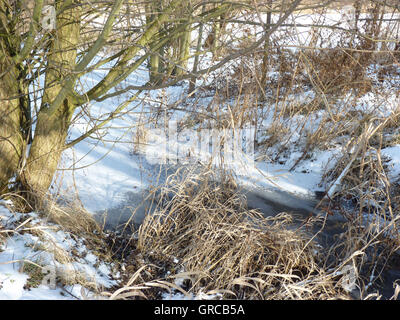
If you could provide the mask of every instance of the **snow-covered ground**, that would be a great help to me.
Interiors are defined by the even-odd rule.
[[[64,152],[60,167],[51,191],[80,201],[83,207],[93,214],[107,211],[116,215],[125,205],[134,208],[140,204],[148,189],[165,181],[165,169],[173,166],[157,163],[164,159],[171,159],[170,141],[166,140],[164,135],[150,126],[144,131],[147,135],[144,141],[146,145],[140,147],[134,143],[138,128],[137,124],[142,123],[148,112],[161,109],[160,117],[166,117],[170,121],[178,121],[187,115],[180,111],[169,114],[161,106],[170,105],[185,99],[187,84],[157,91],[142,96],[128,108],[129,112],[111,122],[97,134],[82,141]],[[67,252],[74,248],[80,252],[85,252],[84,257],[71,263],[72,267],[83,272],[105,288],[117,283],[111,279],[112,267],[99,262],[94,254],[90,253],[83,243],[73,238],[67,233],[41,221],[35,213],[31,213],[30,228],[44,228],[47,238],[40,238],[30,233],[16,233],[7,237],[5,243],[0,243],[0,299],[67,299],[84,298],[84,288],[78,285],[53,290],[45,285],[25,290],[29,275],[20,270],[26,260],[42,265],[61,267],[54,257],[54,253],[39,248],[47,241],[61,246]],[[246,156],[240,157],[230,164],[230,168],[236,173],[239,183],[248,188],[255,188],[261,193],[268,194],[269,190],[275,189],[305,197],[312,197],[317,190],[325,190],[327,186],[321,186],[322,176],[335,165],[336,161],[343,151],[340,146],[333,146],[329,149],[315,151],[310,158],[301,161],[294,170],[290,170],[302,154],[293,147],[282,163],[268,159],[256,160],[260,155],[257,149],[254,154],[255,162],[250,161]],[[128,96],[122,96],[86,106],[84,112],[77,113],[68,138],[71,142],[94,125],[94,120],[111,112]],[[381,113],[387,114],[399,107],[399,96],[384,94],[380,95],[369,93],[359,99],[355,107],[363,110],[381,108]],[[387,156],[389,160],[390,176],[393,181],[400,175],[400,145],[393,145],[382,150],[382,155]],[[12,214],[5,206],[0,206],[0,224],[5,230],[9,226],[16,227],[21,220],[21,216]],[[307,45],[309,38],[305,27],[298,27],[297,39],[291,39],[285,45]],[[127,84],[142,85],[148,80],[146,70],[140,70],[127,80]],[[89,87],[104,74],[106,70],[97,70],[87,75],[82,83]],[[195,132],[178,134],[177,148],[183,148],[188,142],[186,138]],[[328,19],[336,26],[340,15],[331,14]],[[315,23],[307,17],[298,17],[297,23]],[[270,125],[272,118],[267,116],[262,124],[265,129]],[[207,105],[210,99],[204,98],[196,103]]]
[[[94,297],[93,293],[81,285],[77,277],[81,277],[82,281],[104,288],[108,288],[118,283],[113,279],[119,276],[115,273],[111,264],[107,264],[88,249],[84,243],[84,239],[74,237],[55,224],[47,222],[34,212],[27,214],[16,213],[12,212],[12,206],[9,202],[0,201],[0,300],[17,299],[85,299]],[[64,279],[65,285],[61,287],[55,285],[60,279]],[[72,256],[71,252],[77,253]]]
[[[157,90],[142,96],[129,107],[131,111],[116,119],[97,135],[97,139],[89,138],[79,143],[69,150],[65,151],[58,178],[61,183],[64,194],[77,194],[84,207],[92,213],[116,207],[127,199],[131,193],[139,193],[158,182],[160,167],[152,157],[156,156],[158,159],[167,158],[168,149],[163,148],[166,142],[154,132],[150,132],[146,142],[152,144],[145,148],[146,155],[140,154],[133,154],[136,125],[143,120],[147,112],[161,111],[161,118],[167,114],[164,107],[185,100],[187,85]],[[234,164],[236,169],[240,166],[242,174],[238,174],[240,180],[245,184],[265,188],[276,187],[282,190],[308,196],[321,189],[319,185],[323,172],[335,163],[334,157],[342,152],[339,147],[315,153],[312,158],[302,162],[294,171],[288,171],[301,154],[293,150],[284,164],[264,160],[256,162],[254,166],[246,161]],[[324,21],[321,21],[321,16],[307,14],[292,16],[287,22],[297,25],[325,24],[345,28],[352,25],[353,6],[349,6],[337,12],[333,11],[324,15]],[[388,98],[387,94],[369,93],[359,99],[354,109],[380,109],[375,111],[387,114],[397,108],[400,101],[398,96],[392,96]],[[282,38],[276,35],[283,46],[298,45],[307,46],[312,40],[309,26],[294,26],[294,38],[290,39],[282,32]],[[93,119],[112,111],[117,105],[130,96],[127,95],[88,105],[86,109]],[[93,125],[87,114],[78,117],[70,132],[69,140],[73,140]],[[148,79],[147,70],[139,70],[126,80],[125,85],[143,85]],[[86,88],[90,87],[106,73],[107,65],[104,69],[91,72],[81,83]],[[392,157],[392,164],[397,167],[396,157],[398,150],[397,145],[382,151]],[[180,120],[186,113],[176,111],[172,116],[168,114],[169,120]],[[256,36],[262,30],[262,26],[256,26],[250,32]],[[272,120],[268,115],[262,125],[267,128]],[[201,61],[203,67],[209,65],[210,61],[209,57]],[[265,16],[255,16],[253,21],[265,20]],[[240,32],[229,33],[237,38],[243,36]],[[197,103],[208,105],[209,97]],[[323,46],[332,46],[332,43],[324,43]],[[296,140],[296,131],[291,139]],[[293,99],[304,99],[295,95]],[[231,28],[239,27],[232,23]],[[309,123],[310,127],[318,123]],[[366,18],[362,13],[360,19]],[[194,31],[193,39],[197,39]],[[305,92],[305,97],[310,93]],[[208,78],[213,79],[211,74]]]

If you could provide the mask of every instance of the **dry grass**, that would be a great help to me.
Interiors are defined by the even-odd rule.
[[[48,221],[56,224],[62,227],[64,231],[74,234],[78,236],[82,236],[86,239],[96,242],[101,241],[102,235],[102,229],[94,219],[92,214],[89,213],[80,206],[75,204],[67,204],[62,206],[53,201],[48,201],[46,206],[42,207],[39,211]]]
[[[245,200],[239,193],[232,176],[223,171],[201,170],[197,173],[187,172],[171,176],[169,182],[163,187],[157,208],[153,214],[147,216],[139,231],[138,240],[131,248],[131,268],[124,284],[120,289],[106,294],[112,299],[160,299],[162,292],[178,292],[190,297],[208,294],[218,299],[381,299],[379,293],[371,290],[384,269],[388,267],[399,246],[398,240],[390,237],[397,233],[398,217],[383,226],[375,220],[367,224],[353,212],[341,212],[350,219],[343,226],[344,231],[330,247],[323,248],[317,244],[317,235],[310,232],[312,225],[322,223],[320,231],[324,230],[326,220],[321,218],[311,218],[303,225],[294,224],[291,215],[282,213],[274,217],[265,217],[255,210],[247,210]],[[346,273],[349,269],[354,271],[354,292],[346,286]]]
[[[221,175],[208,171],[199,174],[186,176],[183,180],[177,176],[171,178],[170,183],[163,191],[159,209],[153,214],[148,216],[139,230],[138,249],[147,261],[161,260],[166,264],[177,258],[181,267],[167,278],[186,278],[186,292],[196,294],[201,292],[221,293],[224,298],[253,299],[323,299],[348,297],[337,283],[337,278],[322,269],[319,252],[305,231],[300,228],[293,230],[291,216],[283,213],[275,217],[264,218],[259,212],[246,209],[246,202],[237,193],[236,186],[231,176],[225,174]]]
[[[48,196],[41,198],[40,203],[42,207],[37,207],[35,211],[40,215],[41,222],[33,222],[33,218],[28,214],[18,215],[20,207],[23,203],[19,195],[15,194],[9,194],[8,199],[20,199],[13,202],[19,206],[7,205],[7,209],[11,212],[20,217],[17,221],[6,229],[2,228],[0,219],[0,244],[10,236],[15,235],[31,234],[38,239],[34,242],[27,244],[31,248],[32,252],[37,252],[33,256],[35,260],[31,260],[27,257],[20,261],[20,271],[29,275],[25,288],[36,287],[40,285],[45,273],[43,273],[49,266],[49,261],[42,257],[42,253],[46,258],[49,253],[54,264],[50,264],[55,268],[57,285],[67,286],[79,284],[84,288],[89,289],[95,295],[100,294],[101,287],[92,276],[76,267],[75,263],[90,251],[98,257],[100,261],[111,262],[112,254],[105,241],[103,233],[100,226],[94,221],[93,216],[77,205],[69,204],[61,206]],[[80,240],[81,239],[86,251],[78,253],[78,248],[66,248],[55,233],[61,231],[65,234],[65,238],[74,239],[77,245]],[[26,209],[25,205],[21,206]]]
[[[292,169],[315,150],[328,149],[336,142],[343,147],[343,155],[334,168],[325,175],[324,180],[329,183],[338,178],[346,167],[351,166],[343,179],[335,200],[327,203],[330,212],[341,214],[349,220],[336,243],[325,251],[316,245],[313,237],[302,228],[294,229],[290,215],[283,213],[275,217],[265,218],[257,211],[247,210],[245,201],[237,192],[234,180],[229,174],[206,171],[193,175],[178,175],[170,177],[168,184],[162,189],[160,201],[154,215],[148,215],[139,232],[138,243],[134,245],[135,264],[130,271],[125,286],[109,295],[112,299],[125,298],[160,298],[153,290],[176,290],[185,294],[220,293],[222,298],[257,299],[326,299],[349,298],[349,294],[342,285],[344,267],[349,266],[355,269],[360,298],[370,298],[368,291],[399,249],[398,227],[399,189],[389,183],[387,169],[380,153],[388,133],[392,132],[395,125],[388,122],[366,140],[354,161],[349,153],[367,125],[384,119],[374,119],[374,114],[353,109],[359,98],[368,92],[377,93],[382,88],[368,75],[368,69],[372,64],[378,71],[378,81],[382,82],[396,76],[398,63],[397,54],[384,44],[378,51],[376,39],[385,38],[384,30],[379,30],[377,18],[382,8],[377,7],[368,11],[370,20],[362,24],[358,34],[335,30],[323,39],[328,43],[336,43],[336,47],[290,51],[272,45],[270,49],[270,64],[278,76],[268,79],[264,100],[268,108],[259,105],[261,54],[253,53],[241,59],[231,78],[221,73],[210,86],[202,89],[215,91],[214,101],[194,123],[191,114],[186,123],[188,127],[204,124],[205,120],[217,119],[218,125],[225,127],[239,127],[249,123],[259,127],[264,115],[272,115],[274,120],[266,130],[268,137],[263,143],[266,148],[276,148],[278,153],[290,151],[294,130],[299,137],[297,143],[302,154]],[[290,98],[309,90],[315,94],[311,101],[295,102]],[[322,117],[311,130],[307,126],[319,111]],[[175,284],[177,279],[184,279],[182,287]],[[235,102],[227,108],[226,101],[230,99]],[[343,201],[351,202],[351,206],[344,206]],[[334,40],[340,31],[340,41]],[[398,113],[391,116],[398,119]]]
[[[256,211],[247,209],[245,199],[239,195],[234,178],[225,172],[206,170],[196,174],[175,174],[164,187],[155,212],[147,217],[139,231],[138,240],[130,242],[128,247],[130,263],[126,269],[124,286],[111,293],[103,293],[111,299],[145,299],[160,298],[160,292],[173,291],[185,294],[218,293],[220,298],[256,299],[346,299],[351,297],[342,284],[344,267],[351,266],[356,272],[360,298],[368,298],[368,288],[390,264],[390,259],[397,254],[400,245],[399,232],[400,186],[389,182],[387,169],[380,153],[382,146],[397,143],[399,112],[376,133],[364,141],[360,152],[354,160],[350,153],[366,124],[374,123],[373,114],[353,110],[358,98],[368,92],[377,93],[381,84],[374,84],[367,71],[372,64],[376,69],[379,83],[398,76],[398,52],[390,52],[389,41],[377,49],[377,39],[389,38],[378,27],[378,17],[384,8],[375,7],[368,11],[370,20],[362,24],[358,33],[334,30],[324,38],[325,43],[336,43],[336,47],[321,49],[310,47],[293,51],[282,48],[271,39],[269,62],[276,76],[268,79],[261,107],[259,98],[262,58],[262,53],[254,52],[242,59],[231,73],[216,75],[214,84],[202,89],[215,91],[214,101],[203,112],[191,113],[183,127],[202,126],[207,120],[216,120],[219,126],[240,128],[249,123],[258,128],[265,115],[272,115],[273,121],[265,132],[268,137],[262,144],[268,157],[269,148],[275,148],[278,156],[285,151],[290,152],[294,130],[298,136],[297,144],[302,155],[291,169],[311,154],[314,150],[329,149],[332,143],[340,143],[344,151],[336,166],[323,177],[326,182],[334,182],[349,164],[349,169],[335,198],[326,202],[327,211],[342,214],[348,221],[336,243],[326,250],[316,245],[315,238],[305,227],[317,220],[312,219],[304,226],[295,225],[288,213],[266,218]],[[69,205],[62,208],[50,200],[38,204],[42,215],[73,235],[85,238],[90,246],[106,261],[112,256],[101,229],[86,212],[77,206]],[[72,260],[71,255],[50,239],[45,250],[51,250],[59,263],[69,264]],[[146,143],[146,130],[141,123],[134,134],[135,152],[141,152],[141,145]],[[315,94],[311,101],[293,101],[293,97],[308,90]],[[70,281],[94,288],[85,278],[77,275]],[[312,130],[306,127],[318,112],[324,113]],[[0,245],[10,230],[2,230],[0,220]],[[253,38],[243,38],[241,46],[246,47]],[[315,29],[317,47],[321,36],[319,29]],[[48,236],[39,229],[33,231],[43,238]],[[234,102],[228,107],[226,103],[228,99]],[[202,105],[191,108],[198,111]]]
[[[384,271],[391,267],[391,259],[399,254],[399,187],[389,182],[387,169],[380,153],[383,146],[396,143],[396,127],[399,116],[398,110],[386,118],[376,116],[375,110],[363,111],[354,108],[365,93],[380,93],[382,82],[396,77],[398,62],[396,54],[383,45],[380,53],[373,42],[360,38],[357,45],[352,47],[352,32],[342,35],[339,47],[322,50],[300,50],[293,52],[271,48],[270,62],[277,72],[278,77],[268,79],[265,105],[259,105],[259,76],[257,72],[261,63],[260,55],[255,54],[243,58],[243,63],[239,63],[231,81],[221,75],[208,89],[215,90],[215,106],[206,110],[210,115],[216,109],[219,125],[239,127],[248,122],[259,128],[265,114],[274,117],[266,131],[267,139],[258,142],[268,157],[270,148],[277,150],[276,160],[281,153],[293,151],[293,143],[302,154],[291,169],[312,154],[314,150],[324,150],[341,145],[344,153],[333,168],[323,178],[328,184],[338,178],[346,167],[350,166],[334,199],[327,200],[328,213],[342,214],[349,221],[342,226],[344,231],[333,245],[325,251],[316,246],[310,235],[300,229],[293,232],[291,217],[286,214],[265,219],[258,212],[246,209],[245,201],[236,192],[234,181],[231,176],[207,171],[197,175],[189,175],[185,179],[173,177],[163,191],[160,203],[154,215],[148,216],[140,230],[138,246],[143,266],[154,262],[160,271],[141,276],[137,274],[134,283],[136,290],[142,286],[147,289],[157,287],[154,282],[148,286],[144,285],[158,277],[171,290],[173,280],[184,277],[184,293],[221,293],[223,298],[262,299],[324,299],[349,298],[348,292],[342,288],[340,272],[347,266],[355,269],[359,298],[380,298],[369,293]],[[363,140],[360,153],[352,160],[352,151],[368,126],[383,123],[378,130]],[[372,18],[370,25],[365,24],[363,32],[377,38],[381,35]],[[314,92],[313,99],[303,102],[293,101],[293,97],[306,91]],[[367,70],[373,65],[378,71],[378,83],[374,83]],[[235,97],[233,105],[226,107],[226,101]],[[297,142],[292,140],[294,133],[298,136]],[[314,117],[319,112],[321,120]],[[317,123],[310,129],[309,123]],[[371,11],[371,17],[377,16]]]
[[[393,267],[393,259],[398,260],[400,244],[399,229],[400,225],[399,204],[399,192],[396,183],[392,184],[388,176],[387,160],[380,155],[383,142],[383,134],[391,125],[390,117],[381,122],[380,129],[359,141],[359,153],[344,154],[333,170],[329,171],[325,179],[329,181],[337,180],[341,174],[340,189],[334,194],[335,199],[328,199],[334,213],[343,215],[348,221],[344,229],[345,230],[336,248],[331,248],[339,259],[343,259],[351,253],[359,250],[363,253],[354,262],[362,276],[360,286],[361,290],[365,291],[379,279],[384,271]]]

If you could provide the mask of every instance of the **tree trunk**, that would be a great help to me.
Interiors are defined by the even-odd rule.
[[[9,180],[16,175],[22,157],[24,146],[23,136],[21,130],[22,112],[20,106],[20,88],[18,84],[19,74],[19,69],[13,65],[12,56],[15,52],[18,46],[18,42],[14,23],[9,4],[7,6],[4,1],[0,1],[0,195],[8,191]],[[12,33],[13,37],[6,37],[7,33]]]
[[[270,36],[265,39],[264,46],[264,50],[262,64],[261,76],[260,83],[260,97],[259,97],[261,101],[265,101],[266,96],[265,93],[266,86],[267,82],[267,77],[269,61],[270,40]],[[265,27],[264,33],[268,33],[271,27],[272,15],[272,0],[269,0],[268,3],[269,10],[267,14],[266,29]]]
[[[162,69],[163,69],[163,62],[161,58],[163,55],[163,48],[161,48],[149,56],[149,78],[151,83],[156,84],[160,81]],[[146,15],[146,24],[150,25],[157,17],[161,13],[162,9],[162,0],[153,0],[145,5]]]
[[[206,40],[206,44],[205,42],[206,47],[210,48],[210,49],[214,56],[218,56],[220,55],[221,37],[224,35],[226,27],[226,21],[228,17],[229,11],[230,10],[228,10],[219,15],[218,20],[213,23],[213,27],[212,31]]]
[[[190,54],[191,32],[191,18],[189,15],[187,19],[183,24],[186,24],[185,29],[185,30],[178,40],[179,46],[178,45],[177,64],[176,69],[174,73],[177,76],[184,74],[186,69],[187,69],[188,59]],[[191,13],[185,13],[188,15]]]
[[[0,194],[3,194],[8,191],[8,184],[10,179],[16,175],[23,154],[24,142],[20,128],[22,117],[22,113],[19,104],[19,99],[17,98],[19,95],[16,68],[10,68],[10,66],[4,54],[0,58],[0,74],[7,72],[4,76],[0,78],[0,163]]]
[[[57,27],[55,39],[51,45],[46,72],[45,85],[45,89],[40,110],[37,117],[37,121],[35,133],[26,164],[21,177],[21,181],[24,189],[34,194],[34,197],[40,196],[46,192],[50,186],[57,168],[61,155],[64,148],[69,126],[75,107],[70,98],[67,97],[57,111],[52,115],[48,113],[48,108],[54,100],[60,91],[63,85],[63,79],[72,72],[75,66],[76,62],[77,47],[79,39],[80,23],[79,7],[72,7],[57,16]],[[63,1],[58,1],[56,6],[61,6]]]
[[[201,49],[202,43],[203,34],[204,24],[203,22],[200,22],[196,50],[194,61],[192,72],[194,75],[197,71],[199,62],[199,57]],[[195,76],[191,77],[190,82],[188,93],[189,95],[193,93],[195,89],[196,85],[196,77]],[[205,4],[203,4],[202,9],[202,13],[204,13],[206,8]]]

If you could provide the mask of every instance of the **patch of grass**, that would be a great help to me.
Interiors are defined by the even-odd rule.
[[[323,270],[317,248],[303,229],[291,230],[292,222],[290,215],[283,213],[275,217],[264,218],[258,211],[246,209],[246,201],[238,195],[233,177],[226,175],[219,175],[209,171],[181,179],[177,177],[171,179],[171,184],[166,188],[162,204],[154,214],[147,216],[139,231],[138,249],[147,261],[154,260],[163,261],[167,264],[174,259],[179,261],[182,275],[178,272],[168,275],[169,279],[185,278],[187,292],[195,294],[202,292],[219,292],[225,298],[252,299],[324,299],[346,297],[346,293],[338,286],[334,276]]]
[[[378,229],[373,224],[367,229],[357,217],[340,225],[342,232],[330,248],[323,248],[314,241],[316,234],[309,233],[312,225],[322,223],[322,231],[325,223],[319,218],[310,217],[302,226],[294,225],[290,214],[282,213],[274,217],[265,217],[255,210],[247,210],[245,198],[239,195],[235,181],[231,175],[223,171],[217,173],[209,169],[195,173],[188,172],[170,176],[168,184],[163,187],[157,209],[152,215],[148,215],[139,230],[138,240],[131,244],[131,252],[123,286],[106,295],[113,299],[160,299],[162,291],[179,292],[191,297],[207,293],[217,299],[350,299],[368,299],[380,297],[378,293],[371,293],[371,284],[378,279],[379,268],[385,268],[393,253],[393,248],[383,237],[391,226]],[[346,272],[349,268],[354,271],[357,293],[346,288]]]
[[[39,217],[42,221],[38,222],[31,214],[22,215],[23,219],[10,226],[10,233],[18,235],[26,233],[31,234],[38,238],[33,242],[25,245],[39,255],[43,254],[54,260],[54,265],[56,273],[57,283],[64,286],[78,284],[96,294],[100,294],[102,287],[84,270],[79,270],[79,265],[75,262],[86,263],[82,258],[82,252],[78,252],[73,246],[75,244],[80,248],[84,245],[87,252],[95,254],[101,262],[112,262],[112,256],[111,251],[106,242],[106,238],[102,231],[101,227],[97,224],[91,215],[83,209],[70,203],[66,203],[62,206],[48,196],[40,200],[41,206],[36,209],[35,218]],[[26,285],[26,289],[38,287],[43,279],[42,268],[40,262],[25,261],[20,270],[29,275]],[[58,236],[63,237],[66,242],[67,246],[66,248]],[[13,211],[18,209],[14,207],[8,209]]]
[[[29,275],[29,277],[24,287],[25,289],[36,288],[40,286],[45,275],[43,274],[42,270],[42,266],[36,263],[25,261],[22,266],[20,271]]]

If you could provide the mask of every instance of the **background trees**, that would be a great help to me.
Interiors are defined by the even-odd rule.
[[[107,99],[110,92],[114,95],[133,89],[128,87],[116,92],[115,88],[140,66],[149,63],[149,82],[141,90],[150,89],[149,85],[171,85],[181,80],[195,77],[210,71],[194,69],[197,74],[191,73],[187,68],[191,53],[191,31],[207,23],[212,24],[214,36],[222,32],[225,14],[249,5],[245,2],[231,2],[215,1],[209,4],[200,1],[156,0],[140,4],[130,1],[91,2],[70,0],[64,1],[53,1],[1,0],[0,5],[0,117],[0,184],[2,193],[12,190],[27,191],[31,194],[41,194],[47,191],[51,183],[63,150],[75,142],[65,144],[73,113],[89,102]],[[102,66],[107,66],[108,70],[102,79],[89,88],[79,88],[78,84],[83,75]],[[240,53],[236,53],[211,67],[215,70]],[[104,121],[109,121],[129,103],[115,109],[115,114],[109,115]],[[204,54],[198,45],[196,55]],[[217,39],[211,49],[215,50]],[[295,1],[294,9],[300,1]],[[37,89],[32,90],[34,83]],[[85,135],[76,140],[84,139]]]
[[[88,1],[0,0],[0,192],[4,193],[10,190],[42,195],[47,191],[51,183],[63,150],[82,140],[113,119],[144,91],[173,85],[184,80],[191,80],[190,93],[195,89],[196,79],[220,68],[230,61],[254,52],[263,52],[261,92],[265,86],[271,35],[286,23],[289,16],[294,10],[327,6],[334,1],[305,1],[297,0],[277,1],[245,0],[241,1],[153,0],[140,3],[133,1]],[[72,141],[66,141],[73,114],[92,103],[127,93],[132,97],[115,108],[115,112],[107,114],[82,136]],[[262,31],[240,47],[235,47],[235,41],[224,39],[225,29],[231,23],[243,24],[243,28],[256,25],[263,27]],[[148,82],[138,86],[123,84],[125,80],[142,65],[149,69]],[[100,80],[89,86],[80,85],[84,76],[100,68],[108,69]],[[198,66],[199,57],[212,55],[212,63],[202,69]],[[271,16],[272,12],[277,17],[273,22]],[[258,16],[262,18],[254,20]]]

